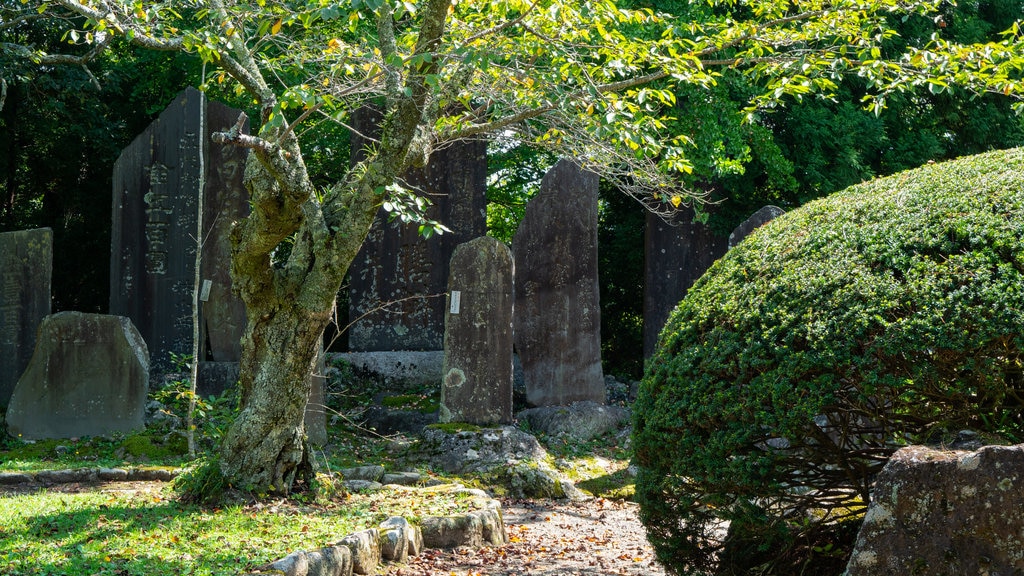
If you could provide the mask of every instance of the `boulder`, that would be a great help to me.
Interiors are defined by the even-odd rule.
[[[35,351],[27,369],[19,380],[9,405],[6,420],[10,435],[27,439],[62,438],[105,435],[117,432],[130,432],[144,428],[145,404],[148,388],[149,357],[146,344],[130,320],[124,317],[74,312],[62,312],[45,317],[40,327]]]
[[[939,450],[918,446],[905,447],[894,454],[876,480],[872,498],[846,571],[846,576],[878,576],[896,574],[928,574],[933,576],[1017,574],[1024,571],[1024,445],[1011,446],[987,446],[973,452]]]
[[[561,436],[577,442],[584,442],[600,435],[616,430],[629,423],[629,410],[619,406],[608,406],[592,402],[577,402],[567,406],[550,406],[528,409],[516,414],[519,420],[528,424],[532,430],[546,433],[551,436]]]

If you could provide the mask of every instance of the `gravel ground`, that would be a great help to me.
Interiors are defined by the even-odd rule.
[[[645,575],[662,576],[666,572],[654,559],[654,552],[646,539],[645,532],[637,516],[637,507],[634,503],[595,499],[583,502],[537,501],[509,500],[503,502],[504,519],[510,542],[501,548],[483,548],[479,550],[459,549],[447,551],[429,550],[406,565],[389,569],[388,576],[421,576],[534,575],[538,576],[609,575]]]

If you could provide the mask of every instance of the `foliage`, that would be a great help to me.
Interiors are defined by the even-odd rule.
[[[636,487],[645,525],[663,563],[680,573],[711,573],[721,553],[727,574],[755,569],[780,574],[823,571],[841,564],[869,497],[872,480],[893,451],[905,444],[951,441],[959,430],[972,429],[1014,442],[1024,440],[1024,290],[1024,151],[1017,149],[937,164],[859,185],[796,209],[764,227],[714,265],[673,312],[650,362],[634,410],[636,461],[641,467]],[[722,521],[733,523],[724,536]]]

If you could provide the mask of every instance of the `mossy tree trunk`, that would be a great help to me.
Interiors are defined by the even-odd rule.
[[[386,189],[404,169],[429,152],[415,137],[418,127],[431,116],[424,113],[428,90],[425,78],[435,72],[436,64],[427,62],[405,75],[404,86],[396,84],[389,95],[379,143],[363,162],[319,199],[307,173],[297,138],[287,126],[266,127],[275,101],[271,93],[258,83],[255,90],[262,93],[263,130],[257,138],[226,132],[219,139],[252,148],[244,176],[252,205],[251,215],[236,225],[232,233],[232,276],[234,287],[246,305],[248,321],[242,342],[240,412],[225,436],[220,450],[221,472],[231,485],[257,493],[288,493],[296,479],[313,472],[303,429],[304,411],[318,347],[345,274],[369,230]],[[450,0],[431,0],[421,8],[423,17],[416,53],[432,52],[442,37]],[[292,251],[284,261],[274,262],[275,249],[290,238]],[[392,26],[389,18],[382,18],[381,29]]]

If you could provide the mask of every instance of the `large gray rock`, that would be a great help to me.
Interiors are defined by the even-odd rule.
[[[445,320],[445,347],[441,396],[440,422],[458,421],[482,425],[505,424],[512,422],[513,348],[512,314],[513,310],[513,268],[511,251],[500,241],[484,236],[460,245],[452,256],[449,283],[449,304]]]
[[[50,301],[52,266],[53,236],[51,228],[0,233],[0,406],[5,406],[9,401],[20,376],[28,365],[34,350],[37,330],[42,319],[50,313]]]
[[[597,200],[599,177],[594,173],[583,170],[573,161],[561,160],[543,178],[538,194],[527,205],[525,214],[514,236],[513,247],[515,266],[515,342],[524,370],[527,403],[532,406],[566,405],[578,401],[605,402],[605,390],[601,364],[600,309],[597,260]]]
[[[577,442],[584,442],[600,435],[616,430],[628,424],[630,416],[628,409],[618,406],[609,406],[597,404],[593,402],[579,402],[566,406],[553,406],[528,409],[518,413],[517,418],[528,425],[531,430],[545,433],[552,436],[562,436]]]
[[[847,576],[879,576],[897,574],[926,574],[934,576],[1009,575],[1024,572],[1024,445],[1011,446],[988,446],[974,452],[942,451],[920,446],[907,447],[894,454],[876,480],[871,501],[846,572]]]
[[[450,474],[461,474],[488,470],[496,466],[506,466],[513,462],[528,461],[540,461],[546,459],[547,453],[534,436],[510,426],[489,429],[448,432],[440,429],[427,427],[423,432],[422,441],[412,457],[423,459],[433,467],[439,468]]]
[[[149,357],[145,342],[130,320],[123,317],[75,312],[62,312],[45,318],[40,328],[36,349],[29,366],[19,381],[11,400],[6,419],[9,432],[14,436],[27,439],[58,438],[104,435],[116,432],[127,432],[143,429],[148,385]]]
[[[503,495],[516,498],[560,498],[583,499],[587,496],[577,489],[573,483],[548,464],[548,454],[534,436],[510,426],[453,432],[429,427],[423,430],[422,439],[416,450],[407,455],[407,459],[450,474],[472,474]]]

